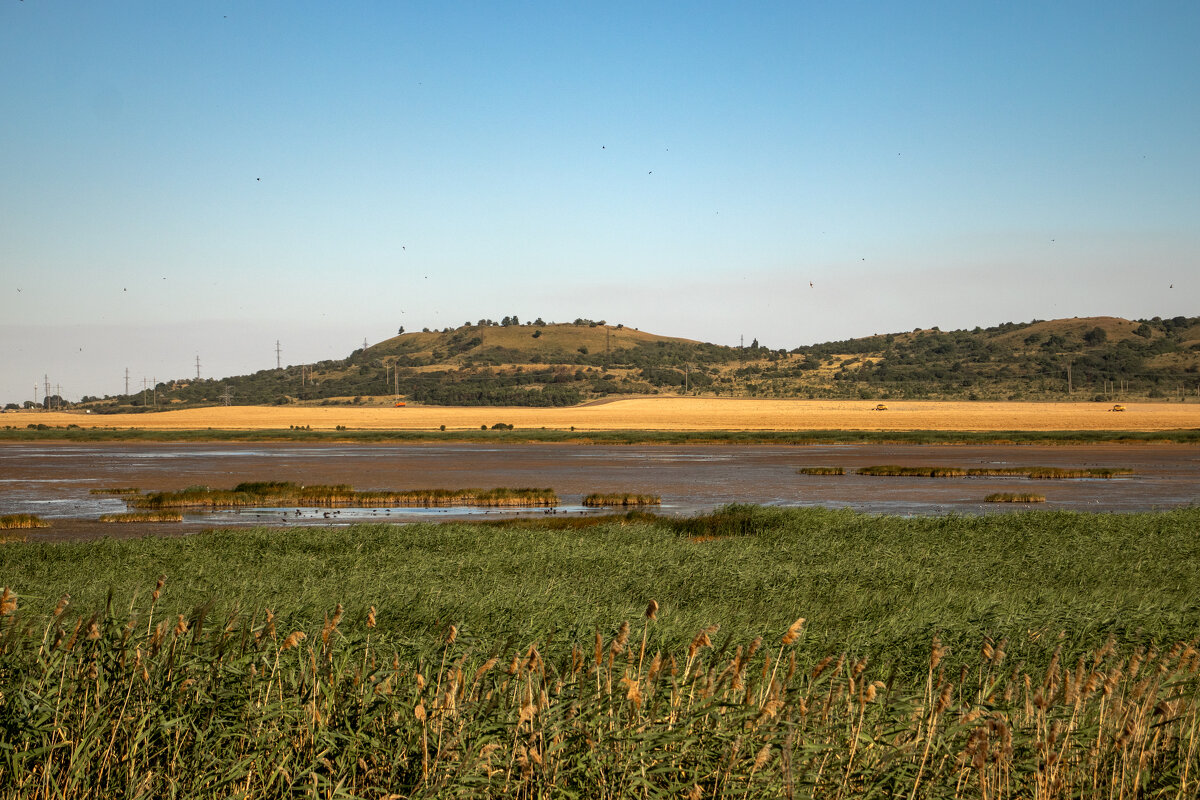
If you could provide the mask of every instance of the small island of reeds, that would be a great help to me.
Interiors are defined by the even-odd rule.
[[[50,527],[50,523],[41,519],[38,515],[26,514],[10,514],[8,515],[0,515],[0,530],[44,528]]]
[[[797,470],[797,474],[810,475],[844,475],[846,470],[842,467],[826,466],[812,466],[810,467],[802,467]]]
[[[967,474],[967,470],[956,467],[934,466],[922,466],[918,467],[895,465],[877,465],[858,468],[857,473],[861,475],[896,477],[961,477]]]
[[[618,506],[626,507],[635,506],[661,505],[661,496],[655,495],[624,493],[592,493],[583,498],[582,505],[589,507]]]
[[[136,487],[103,487],[90,489],[89,493],[93,495],[135,495],[139,493],[140,489]]]
[[[98,520],[103,523],[149,523],[172,522],[183,522],[183,515],[177,511],[158,510],[156,511],[113,513],[102,514]]]
[[[857,474],[875,476],[904,477],[1024,477],[1032,479],[1063,479],[1096,478],[1105,479],[1134,474],[1133,469],[1121,468],[1070,468],[1035,466],[1015,467],[964,468],[947,466],[921,466],[875,465],[858,468]]]
[[[994,493],[986,496],[984,501],[991,503],[1043,503],[1046,499],[1044,495],[1029,493]]]
[[[347,485],[320,485],[306,486],[288,482],[244,482],[230,489],[215,489],[205,486],[193,486],[178,491],[156,492],[131,497],[127,502],[130,507],[146,509],[185,508],[229,508],[263,506],[376,507],[398,506],[409,507],[472,506],[481,507],[556,506],[559,500],[553,489],[521,488],[465,489],[452,490],[440,489],[358,491]]]
[[[1034,466],[1028,467],[996,468],[972,468],[967,471],[968,475],[974,477],[1000,477],[1023,476],[1033,479],[1058,479],[1097,478],[1108,479],[1114,477],[1134,474],[1133,469],[1121,468],[1069,468]]]

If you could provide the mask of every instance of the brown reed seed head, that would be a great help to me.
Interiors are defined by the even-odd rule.
[[[782,638],[781,644],[786,646],[792,644],[797,640],[803,627],[806,622],[805,618],[801,617],[794,621]]]
[[[658,651],[652,660],[647,675],[647,682],[653,682],[658,675],[662,668],[663,661],[661,651]]]
[[[366,623],[368,628],[371,629],[375,628],[377,623],[376,620],[376,609],[373,605],[369,609]]]
[[[303,631],[295,631],[286,637],[281,646],[281,651],[285,651],[297,646],[308,637]]]
[[[951,683],[947,683],[943,686],[935,708],[935,713],[939,715],[943,713],[949,706],[952,698],[953,687]]]
[[[598,667],[602,664],[603,658],[603,640],[599,631],[595,631],[594,652],[594,661],[596,666]]]
[[[756,771],[763,768],[769,762],[772,751],[770,744],[766,744],[757,752],[754,764],[754,770]]]
[[[0,596],[0,615],[7,615],[15,612],[17,608],[16,595],[6,586]]]
[[[188,624],[182,614],[177,614],[177,622],[174,631],[175,635],[178,636],[187,632],[188,628]]]
[[[811,672],[811,679],[815,680],[820,677],[833,661],[835,657],[833,655],[829,655],[820,660]]]
[[[935,634],[932,642],[930,656],[930,670],[936,670],[945,654],[946,649],[942,647],[939,637]]]
[[[657,619],[657,612],[659,608],[659,604],[655,600],[651,599],[646,609],[645,615],[647,619],[653,621]]]
[[[620,627],[615,641],[614,642],[614,648],[619,652],[624,649],[628,641],[630,629],[629,621],[624,621]]]
[[[53,615],[56,619],[61,616],[69,604],[70,598],[70,594],[63,594],[60,598],[54,610]]]

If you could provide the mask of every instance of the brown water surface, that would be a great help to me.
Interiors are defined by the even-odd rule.
[[[100,524],[99,514],[126,510],[121,498],[92,495],[89,490],[107,487],[137,487],[144,491],[172,490],[194,485],[229,488],[243,481],[281,480],[305,484],[348,484],[357,489],[544,487],[555,489],[563,502],[557,513],[603,513],[583,509],[579,501],[590,492],[629,492],[661,495],[661,514],[693,514],[734,502],[796,507],[817,506],[904,515],[999,513],[1028,509],[1130,512],[1175,508],[1200,503],[1200,447],[1176,445],[980,446],[914,445],[702,446],[592,446],[549,444],[491,446],[472,444],[429,445],[179,444],[38,444],[0,444],[0,514],[33,513],[53,523],[50,529],[28,532],[31,540],[188,533],[215,526],[247,524],[286,525],[459,518],[509,513],[540,514],[543,510],[510,512],[469,509],[299,509],[258,509],[188,515],[184,524]],[[855,475],[854,468],[876,464],[950,466],[966,468],[1035,466],[1133,468],[1135,475],[1110,479],[1033,480],[1026,478],[898,478]],[[984,497],[996,491],[1044,494],[1047,502],[1034,505],[984,503]],[[804,466],[841,466],[850,475],[814,476],[796,474]]]

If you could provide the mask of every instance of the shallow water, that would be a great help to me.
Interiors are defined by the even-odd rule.
[[[892,514],[1001,513],[1027,509],[1132,512],[1174,508],[1200,503],[1200,447],[1171,445],[1077,446],[818,445],[814,446],[596,446],[557,444],[486,446],[467,444],[436,445],[168,444],[0,444],[0,514],[34,513],[54,522],[54,530],[65,535],[74,527],[91,529],[99,514],[126,509],[121,498],[92,495],[88,490],[106,487],[138,487],[144,491],[171,490],[197,484],[226,489],[246,480],[282,480],[305,484],[348,484],[357,489],[544,487],[556,489],[562,501],[557,513],[599,513],[580,505],[583,496],[592,492],[658,493],[664,502],[658,513],[693,514],[733,502],[793,507],[816,506]],[[185,529],[216,524],[346,524],[351,521],[396,521],[543,514],[545,509],[455,509],[301,509],[245,509],[186,515]],[[871,464],[938,465],[964,467],[1028,466],[1132,468],[1134,475],[1109,479],[1033,480],[1021,477],[921,478],[798,475],[803,466],[842,466],[848,471]],[[1047,496],[1045,504],[984,504],[983,497],[994,492],[1031,492]],[[142,533],[162,531],[148,526],[106,526],[111,536],[131,527]]]

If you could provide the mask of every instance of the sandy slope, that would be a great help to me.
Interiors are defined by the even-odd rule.
[[[1124,413],[1109,412],[1110,405],[1102,403],[932,402],[889,402],[887,411],[874,411],[875,402],[660,397],[631,399],[581,407],[544,409],[519,407],[409,407],[397,408],[233,406],[126,415],[100,415],[76,413],[22,412],[0,416],[0,424],[22,427],[33,421],[58,426],[137,428],[168,430],[193,429],[286,429],[294,425],[328,430],[342,424],[350,429],[398,429],[411,430],[479,428],[503,421],[519,429],[539,428],[589,430],[1009,430],[1118,430],[1143,431],[1200,428],[1200,403],[1129,403]]]

